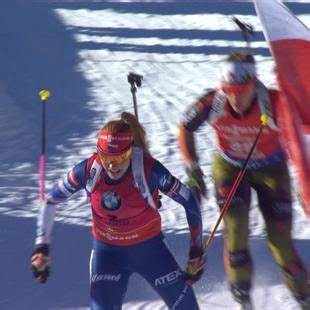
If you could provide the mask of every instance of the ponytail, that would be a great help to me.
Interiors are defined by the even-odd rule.
[[[132,114],[128,112],[122,112],[121,114],[121,118],[122,119],[109,121],[102,129],[111,131],[112,132],[127,132],[131,131],[133,134],[134,139],[133,144],[133,145],[141,148],[145,153],[149,154],[149,151],[148,146],[146,140],[146,134],[145,130],[136,117]]]
[[[134,145],[139,147],[142,148],[145,153],[149,153],[148,146],[146,140],[146,133],[144,128],[139,122],[137,118],[132,114],[128,112],[122,112],[121,116],[121,120],[125,122],[125,123],[129,125],[130,129],[133,133],[134,137]]]

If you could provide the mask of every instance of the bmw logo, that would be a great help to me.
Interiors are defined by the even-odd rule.
[[[121,205],[121,200],[119,196],[116,192],[107,192],[102,196],[101,201],[101,207],[110,211],[114,211],[118,209]]]

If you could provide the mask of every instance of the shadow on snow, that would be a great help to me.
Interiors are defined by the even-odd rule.
[[[88,271],[88,266],[91,247],[91,240],[90,227],[74,225],[55,223],[51,253],[51,274],[47,283],[43,285],[36,284],[32,278],[30,267],[30,259],[35,231],[35,218],[19,218],[0,215],[0,225],[2,254],[0,269],[1,278],[0,303],[0,309],[12,310],[21,309],[28,310],[54,309],[68,307],[88,307],[89,300]],[[220,286],[225,285],[226,281],[222,259],[223,237],[216,237],[213,242],[208,252],[207,258],[206,271],[201,281],[195,285],[196,292],[212,294]],[[254,262],[256,269],[256,275],[254,286],[272,285],[281,283],[278,268],[273,262],[267,249],[265,239],[251,239],[251,245]],[[139,276],[134,275],[130,280],[125,300],[132,301],[154,300],[159,298],[147,282]],[[168,233],[165,238],[171,250],[177,258],[179,263],[183,268],[186,261],[188,240],[188,234],[172,234]],[[303,249],[303,255],[309,255],[309,251],[304,250],[310,248],[310,240],[295,240],[295,244],[299,250]],[[6,247],[5,243],[9,243],[11,247]]]

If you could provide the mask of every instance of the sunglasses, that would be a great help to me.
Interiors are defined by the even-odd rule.
[[[131,156],[132,152],[132,148],[129,148],[128,150],[124,152],[119,155],[112,156],[106,155],[100,152],[98,152],[98,155],[101,161],[107,164],[113,163],[117,164],[121,164],[124,162]]]
[[[252,80],[247,83],[243,84],[230,84],[222,82],[221,85],[221,89],[226,93],[243,94],[249,91],[254,87],[256,81]]]

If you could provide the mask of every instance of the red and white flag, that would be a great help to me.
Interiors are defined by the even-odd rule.
[[[276,69],[279,85],[287,100],[287,105],[285,108],[285,121],[288,133],[288,142],[289,152],[297,171],[297,176],[300,193],[306,214],[310,216],[310,30],[279,0],[253,0],[257,14],[261,21],[265,37],[267,41],[276,64]]]

